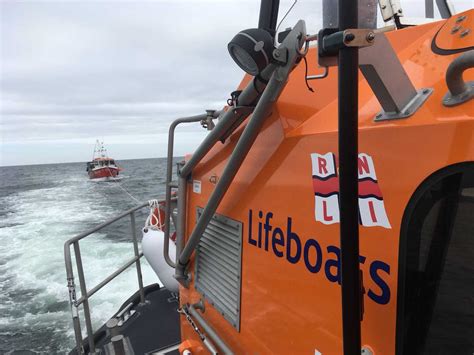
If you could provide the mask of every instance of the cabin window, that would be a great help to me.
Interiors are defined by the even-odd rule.
[[[474,354],[474,300],[474,164],[470,163],[455,166],[432,176],[417,190],[408,206],[403,219],[400,242],[399,277],[397,323],[397,354],[434,354]]]

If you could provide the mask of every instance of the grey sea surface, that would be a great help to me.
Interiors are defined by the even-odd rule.
[[[123,169],[121,181],[105,182],[95,182],[88,179],[85,163],[76,163],[5,167],[0,167],[0,354],[65,354],[75,345],[69,306],[63,247],[66,240],[138,204],[129,194],[141,202],[164,195],[166,159],[117,160]],[[82,241],[81,245],[87,288],[91,288],[133,256],[129,219],[125,219]],[[92,319],[95,329],[102,325],[138,287],[135,268],[131,268],[91,298]],[[158,279],[149,266],[144,262],[143,270],[144,284],[157,283]],[[143,226],[148,211],[144,210],[137,217],[137,230]]]

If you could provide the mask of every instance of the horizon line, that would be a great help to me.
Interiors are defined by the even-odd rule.
[[[12,167],[31,166],[51,165],[64,164],[86,163],[87,163],[87,159],[86,161],[79,161],[59,162],[46,163],[28,164],[7,165],[0,165],[0,168]],[[161,159],[167,159],[166,155],[163,157],[142,158],[138,158],[118,159],[113,159],[116,161],[120,162],[120,161],[139,160]],[[184,155],[182,156],[174,156],[173,159],[176,158],[184,157]]]

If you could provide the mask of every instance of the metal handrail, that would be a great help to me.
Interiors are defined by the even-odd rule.
[[[135,212],[150,205],[147,201],[101,224],[66,241],[64,245],[64,251],[67,279],[67,285],[69,293],[69,301],[71,309],[77,350],[78,354],[84,354],[83,341],[79,317],[79,306],[83,305],[89,349],[89,353],[95,353],[95,345],[90,313],[89,298],[102,288],[135,263],[139,287],[140,303],[144,303],[145,301],[140,259],[144,255],[139,252],[136,231],[136,227]],[[79,241],[111,224],[130,215],[130,223],[131,227],[134,252],[135,256],[98,284],[88,291],[86,286]],[[71,254],[71,245],[73,246],[81,293],[81,297],[77,300],[74,279],[73,266]]]

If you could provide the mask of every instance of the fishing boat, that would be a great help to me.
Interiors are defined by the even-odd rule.
[[[306,21],[300,20],[287,30],[276,33],[279,16],[279,0],[261,0],[258,27],[239,32],[228,44],[229,55],[247,73],[222,110],[208,110],[195,116],[179,118],[170,124],[165,196],[158,201],[146,202],[65,242],[66,271],[76,346],[71,353],[142,354],[341,354],[350,355],[361,354],[472,354],[474,350],[473,322],[474,260],[474,80],[474,10],[456,13],[448,0],[435,1],[442,19],[433,20],[434,1],[426,0],[426,18],[412,22],[404,16],[399,0],[364,0],[314,1],[315,8],[323,5],[323,28],[317,33],[306,33]],[[129,218],[134,257],[96,286],[86,285],[81,255],[82,240],[124,218]],[[130,266],[136,267],[138,289],[101,328],[92,328],[90,297]],[[175,177],[172,164],[175,127],[193,122],[210,131],[195,152],[179,163]],[[143,286],[140,260],[143,253],[163,284]],[[136,218],[143,208],[151,213],[142,230],[141,252]],[[378,4],[382,18],[377,21]]]
[[[86,170],[88,174],[90,179],[98,180],[102,180],[115,179],[117,178],[121,169],[116,163],[114,159],[108,157],[107,151],[104,145],[104,143],[97,140],[94,149],[93,157],[91,161],[87,163],[87,167]]]

